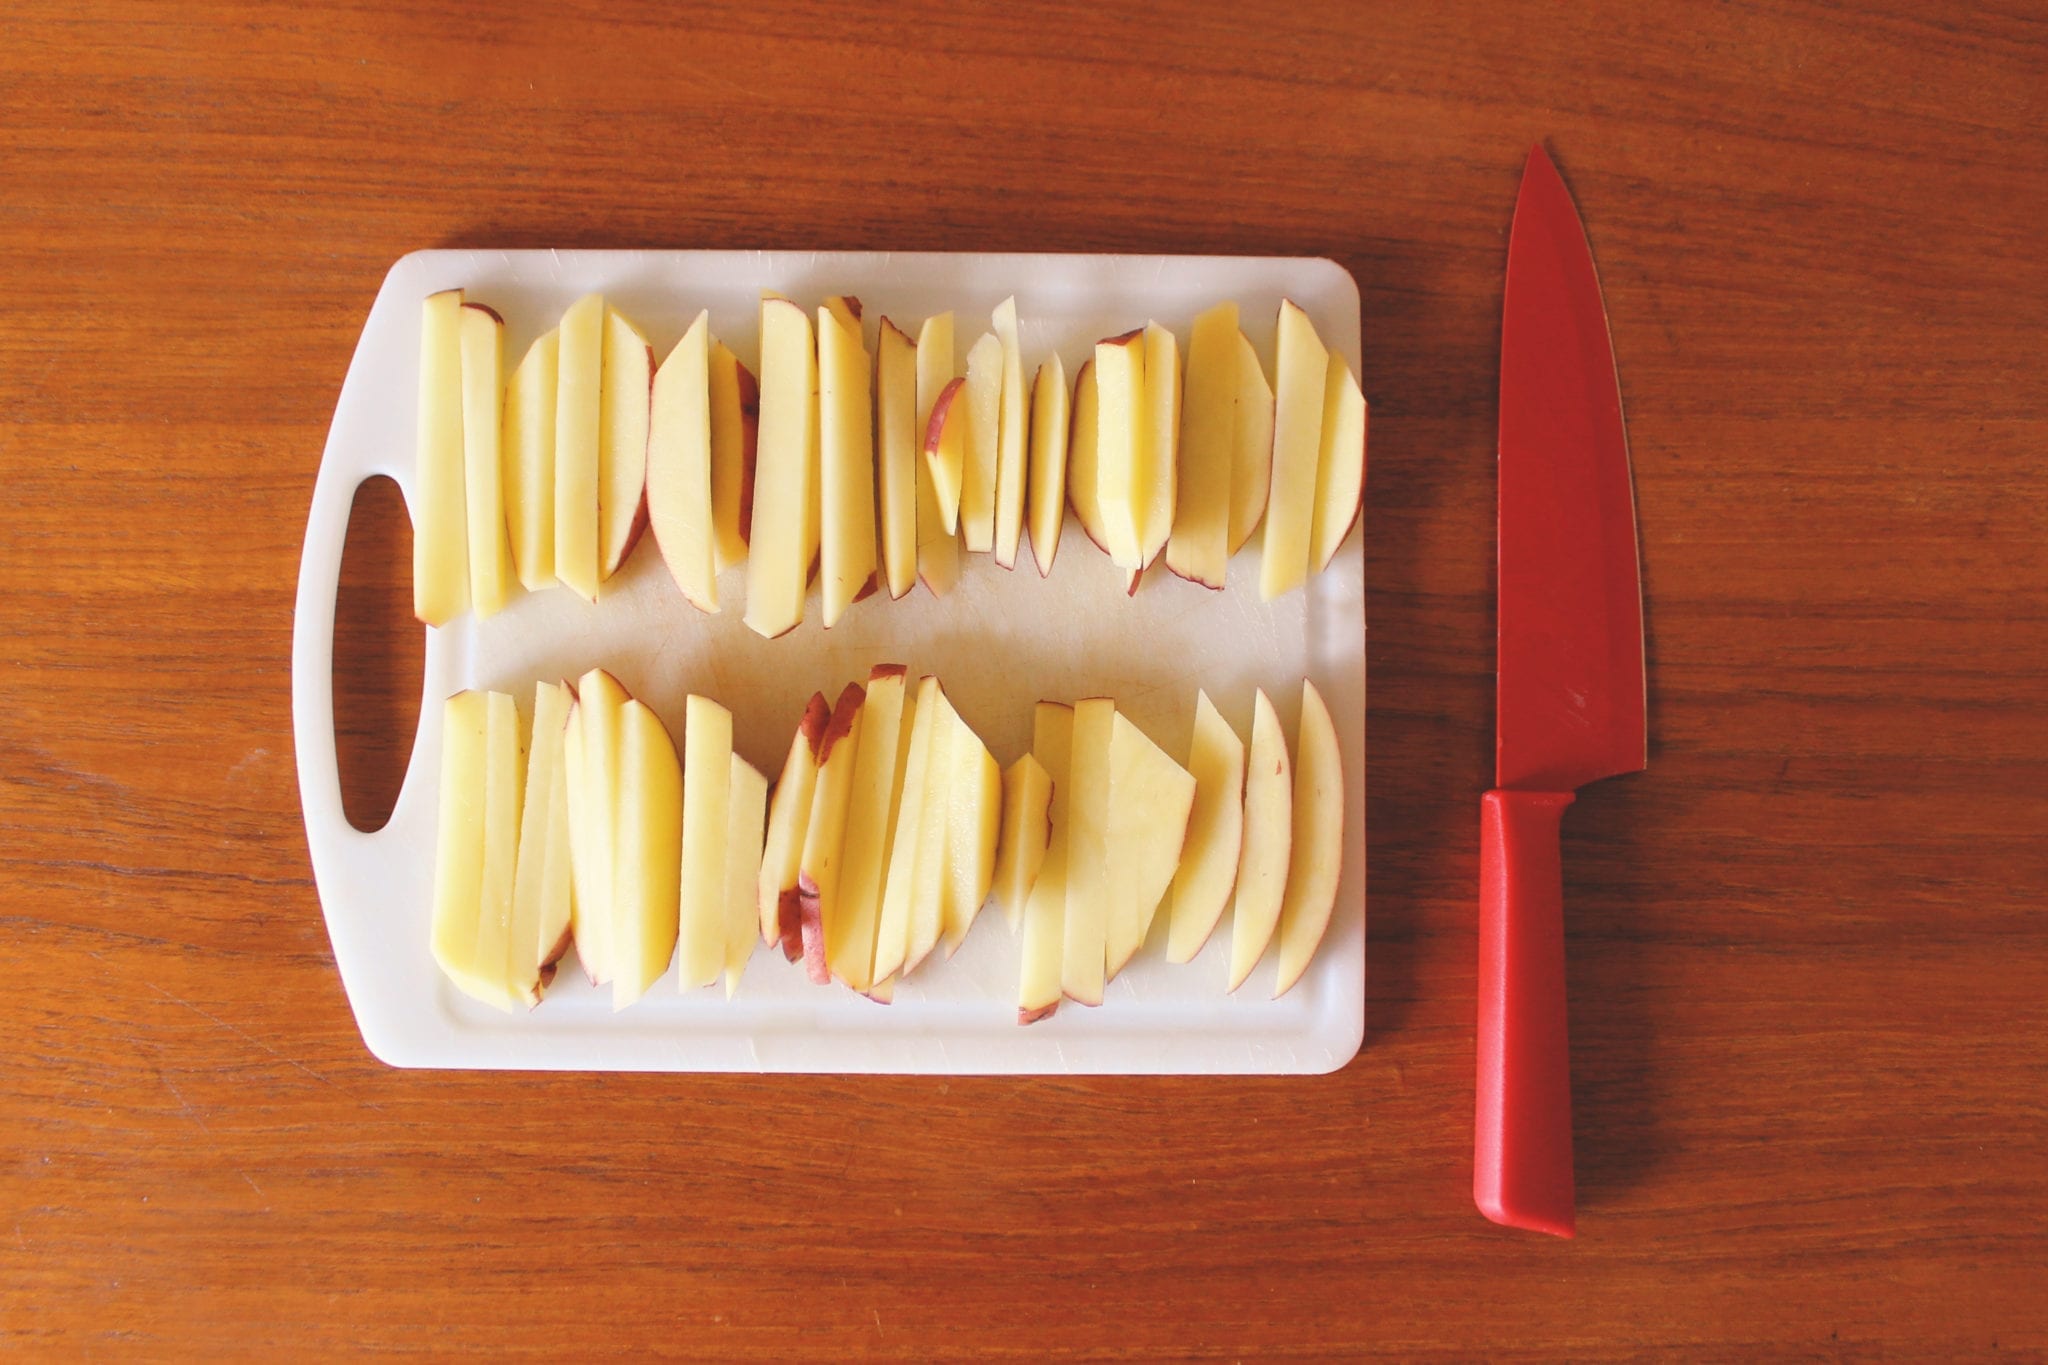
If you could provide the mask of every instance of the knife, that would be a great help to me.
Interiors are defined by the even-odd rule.
[[[1526,162],[1510,235],[1502,331],[1499,433],[1496,785],[1482,800],[1474,1199],[1493,1222],[1569,1237],[1575,1232],[1570,1091],[1565,991],[1560,819],[1579,786],[1644,767],[1647,760],[1645,660],[1635,508],[1616,368],[1602,297],[1580,216],[1554,165],[1539,144]]]

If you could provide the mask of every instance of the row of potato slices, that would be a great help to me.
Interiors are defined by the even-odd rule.
[[[733,750],[731,714],[707,697],[688,698],[681,761],[660,719],[603,671],[536,688],[530,742],[509,694],[465,691],[446,702],[432,941],[435,960],[464,993],[501,1008],[538,1003],[572,941],[592,983],[611,985],[615,1009],[641,999],[674,959],[683,990],[724,982],[732,995],[760,936],[822,984],[834,980],[881,1002],[942,943],[950,957],[993,892],[1013,930],[1023,930],[1018,1022],[1046,1018],[1064,997],[1093,1005],[1148,938],[1160,908],[1170,905],[1166,959],[1190,962],[1235,901],[1228,988],[1234,992],[1277,940],[1277,998],[1302,976],[1330,921],[1342,865],[1342,779],[1337,737],[1318,692],[1305,682],[1298,750],[1291,764],[1277,714],[1263,691],[1257,695],[1250,749],[1202,693],[1186,767],[1172,760],[1106,699],[1037,704],[1032,748],[1004,774],[931,676],[912,687],[902,666],[884,664],[830,705],[817,693],[806,708],[775,788]]]
[[[807,709],[770,803],[766,778],[732,749],[732,715],[702,695],[687,698],[681,758],[660,718],[603,670],[536,687],[529,732],[508,694],[467,690],[446,701],[432,935],[435,960],[464,993],[502,1008],[538,1003],[571,943],[592,984],[610,985],[615,1009],[640,1000],[674,960],[682,989],[711,985],[722,975],[732,994],[759,938],[806,962],[814,980],[840,979],[880,1000],[941,941],[956,948],[989,895],[1001,812],[1000,774],[987,749],[956,712],[934,676],[910,686],[904,668],[884,665],[829,707],[819,694]]]
[[[1273,385],[1228,302],[1194,320],[1184,367],[1176,334],[1156,323],[1096,344],[1070,389],[1059,355],[1048,356],[1025,386],[1015,299],[1005,300],[959,370],[951,312],[925,320],[916,339],[883,317],[871,356],[857,298],[831,297],[811,316],[787,297],[763,296],[759,382],[698,316],[658,368],[644,332],[596,294],[580,300],[526,354],[503,387],[502,319],[449,290],[424,301],[419,404],[419,524],[415,542],[415,614],[430,625],[502,609],[518,584],[534,590],[559,581],[593,602],[649,524],[682,595],[705,612],[719,611],[718,571],[746,563],[746,624],[770,638],[798,625],[815,575],[826,627],[880,585],[900,599],[920,580],[941,595],[958,580],[963,548],[1014,568],[1026,531],[1041,576],[1051,572],[1069,505],[1087,536],[1125,570],[1131,592],[1152,563],[1220,590],[1228,561],[1263,524],[1259,591],[1271,600],[1328,565],[1356,520],[1363,494],[1367,407],[1356,378],[1291,301],[1279,308]]]

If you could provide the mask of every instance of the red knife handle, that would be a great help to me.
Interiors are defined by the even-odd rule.
[[[1493,790],[1483,796],[1482,817],[1474,1199],[1483,1214],[1496,1223],[1568,1237],[1574,1234],[1574,1188],[1559,820],[1575,794]]]

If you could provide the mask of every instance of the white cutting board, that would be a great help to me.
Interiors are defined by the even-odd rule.
[[[1351,276],[1328,259],[1014,254],[435,250],[407,255],[392,268],[369,316],[338,403],[309,515],[294,624],[293,707],[302,802],[316,881],[345,988],[369,1050],[392,1066],[569,1070],[982,1073],[1318,1073],[1344,1065],[1362,1042],[1365,975],[1365,630],[1362,537],[1355,530],[1329,570],[1273,604],[1257,600],[1257,538],[1231,563],[1227,589],[1214,593],[1154,568],[1136,597],[1069,516],[1053,574],[1041,579],[1026,548],[1013,572],[965,555],[960,586],[943,601],[918,588],[899,602],[878,593],[823,631],[814,590],[805,624],[770,642],[743,627],[744,567],[721,576],[722,615],[704,617],[681,600],[649,535],[593,607],[560,588],[524,596],[488,623],[467,616],[427,636],[421,715],[407,774],[388,825],[366,835],[344,819],[334,753],[331,683],[335,594],[353,493],[368,476],[389,475],[412,501],[420,299],[454,286],[505,316],[508,369],[577,296],[599,290],[648,331],[659,361],[699,309],[751,369],[758,355],[758,296],[772,288],[813,307],[828,293],[861,297],[872,347],[876,318],[888,314],[913,335],[926,315],[954,310],[961,361],[998,301],[1017,296],[1026,374],[1056,348],[1071,380],[1096,340],[1157,319],[1185,340],[1197,312],[1232,299],[1271,376],[1274,318],[1283,295],[1303,306],[1326,343],[1360,368],[1359,296]],[[1335,718],[1345,765],[1345,867],[1334,920],[1316,960],[1295,988],[1276,1002],[1272,952],[1235,996],[1224,993],[1230,916],[1191,965],[1163,961],[1163,909],[1150,942],[1092,1010],[1067,1001],[1053,1018],[1022,1028],[1015,1021],[1019,944],[992,904],[952,960],[930,959],[887,1006],[809,980],[775,950],[757,949],[734,1001],[717,988],[680,993],[672,974],[619,1014],[569,959],[541,1007],[514,1017],[469,1000],[442,979],[427,946],[443,698],[468,686],[510,691],[530,709],[533,683],[605,666],[680,734],[685,694],[701,691],[733,710],[736,748],[773,780],[808,695],[862,679],[878,661],[939,674],[961,712],[1005,766],[1028,747],[1034,701],[1106,695],[1172,755],[1185,758],[1199,688],[1248,739],[1255,686],[1270,693],[1293,742],[1303,677],[1315,680]]]

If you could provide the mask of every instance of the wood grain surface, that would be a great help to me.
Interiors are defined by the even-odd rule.
[[[2048,376],[2047,13],[2039,6],[1752,4],[1008,6],[9,3],[0,10],[0,949],[0,1346],[36,1356],[619,1351],[747,1359],[1735,1355],[1951,1357],[2048,1354]],[[1330,254],[1360,281],[1371,401],[1370,1006],[1365,1051],[1342,1073],[1312,1080],[789,1079],[396,1073],[364,1052],[334,971],[299,826],[286,679],[299,537],[331,410],[366,309],[393,258],[428,245],[1050,249]],[[1566,822],[1581,1236],[1570,1244],[1493,1228],[1469,1204],[1477,797],[1490,775],[1493,394],[1505,235],[1523,155],[1544,137],[1580,200],[1606,287],[1633,442],[1648,596],[1652,765],[1586,792]],[[408,536],[386,486],[353,543],[340,651],[353,810],[388,810],[416,707],[417,632],[404,626]]]

